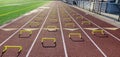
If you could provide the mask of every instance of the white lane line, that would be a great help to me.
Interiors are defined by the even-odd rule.
[[[120,38],[117,37],[103,28],[93,22],[87,18],[77,12],[72,9],[72,11],[76,12],[78,15],[82,16],[93,24],[99,28],[105,31],[106,33],[110,35],[117,40],[120,41]]]
[[[64,49],[65,57],[68,57],[66,46],[65,41],[64,34],[61,22],[60,18],[61,20],[60,15],[58,5],[57,6],[58,16],[59,20],[61,33],[63,44]]]
[[[16,34],[24,27],[28,24],[30,23],[28,22],[30,22],[37,16],[41,13],[41,11],[33,17],[21,27],[15,32],[10,36],[1,43],[0,42],[0,46],[1,46],[14,36]]]
[[[84,31],[84,30],[75,20],[66,10],[64,7],[65,12],[72,18],[72,19],[77,25],[84,33],[95,46],[101,53],[104,57],[107,57],[107,55],[103,52],[101,48],[99,48],[99,47],[92,39],[87,33],[87,32]]]
[[[41,27],[38,33],[33,42],[26,55],[26,57],[29,57],[30,53],[32,50],[32,49],[34,46],[42,30],[48,18],[50,13],[52,10],[53,9],[49,10],[49,11]]]
[[[99,28],[103,30],[108,34],[110,35],[117,40],[120,41],[120,39],[109,32],[105,30],[105,29],[101,27],[89,20],[89,21]],[[87,18],[87,20],[88,20],[88,19]]]

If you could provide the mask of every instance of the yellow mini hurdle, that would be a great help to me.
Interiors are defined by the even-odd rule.
[[[94,36],[95,34],[96,33],[100,33],[104,35],[104,33],[105,35],[104,30],[91,30],[93,31],[91,32]]]
[[[65,18],[70,16],[66,14],[62,16],[65,17]]]
[[[42,21],[43,20],[39,18],[40,19],[36,19],[33,21],[38,22]]]
[[[75,23],[67,23],[66,22],[65,27],[72,26],[70,27],[75,27]]]
[[[58,27],[57,29],[57,26],[47,26],[47,30],[50,31],[57,31]]]
[[[50,22],[58,22],[58,20],[56,19],[50,19]]]
[[[82,38],[81,33],[69,33],[69,38],[71,38],[71,36],[78,36],[81,40]]]
[[[90,25],[92,23],[89,21],[82,21],[81,25],[82,24],[86,24]]]
[[[39,26],[40,23],[38,22],[31,22],[29,23],[30,27],[35,27]]]
[[[69,18],[64,18],[65,21],[73,21]]]
[[[32,30],[20,30],[19,35],[24,34],[22,33],[27,33],[28,32],[31,36],[32,34]]]
[[[83,19],[83,17],[82,16],[78,16],[78,17],[75,18],[77,19]]]
[[[47,40],[52,40],[55,44],[56,42],[56,38],[42,38],[42,39],[41,41],[43,45],[43,42]]]
[[[4,46],[4,48],[2,52],[6,52],[8,49],[9,48],[18,48],[19,50],[19,52],[21,52],[23,48],[21,47],[23,46]]]

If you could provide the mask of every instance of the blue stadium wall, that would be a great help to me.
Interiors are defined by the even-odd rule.
[[[109,1],[107,3],[107,8],[106,12],[109,13],[116,14],[120,14],[120,4],[118,3],[113,2]]]
[[[120,14],[120,5],[120,0],[118,0],[119,2],[119,3],[114,2],[116,1],[113,2],[113,0],[107,0],[109,1],[99,3],[95,3],[94,8],[95,13],[96,12],[100,12],[98,11],[102,12],[114,14]],[[78,4],[76,5],[78,6],[85,9],[89,10],[93,10],[91,8],[91,3],[93,2],[81,0],[67,0],[69,4],[73,4],[73,1],[77,1]]]

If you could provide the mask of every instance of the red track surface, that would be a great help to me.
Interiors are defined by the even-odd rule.
[[[45,9],[42,11],[37,12],[27,16],[24,16],[20,19],[0,29],[0,49],[1,57],[120,57],[120,38],[119,34],[120,30],[119,28],[116,30],[109,30],[105,28],[116,28],[116,27],[98,19],[90,15],[86,15],[86,13],[81,11],[66,4],[62,2],[56,1],[55,1],[51,3],[46,7],[50,7],[49,9]],[[39,22],[39,26],[36,27],[32,27],[32,29],[35,28],[35,29],[30,37],[26,38],[20,38],[19,35],[19,31],[25,28],[31,28],[29,23],[31,22]],[[96,36],[91,34],[91,30],[88,30],[84,28],[96,28],[104,30],[105,34],[106,35],[96,35]],[[18,52],[18,49],[16,48],[8,48],[8,50],[3,54],[2,55],[2,51],[6,45],[15,46],[22,46],[23,48],[23,49],[20,54],[16,53]],[[69,39],[68,35],[70,34],[68,33],[81,33],[82,37],[83,40],[81,42],[80,38],[76,38],[74,35],[75,38]],[[51,38],[55,38],[56,40],[56,47],[55,44],[51,41],[45,41],[43,45],[41,43],[41,39],[45,37]],[[54,32],[50,32],[45,29],[47,28],[45,27],[53,25],[51,26],[57,26],[58,30]],[[93,25],[87,25],[81,24],[83,20],[88,20]],[[67,23],[74,23],[75,25],[74,27],[64,25]],[[4,29],[8,28],[6,29],[15,28],[15,30],[6,31],[2,29]],[[77,17],[84,17],[82,18],[78,18],[77,20]],[[37,21],[34,20],[38,19],[37,20]],[[53,21],[56,20],[58,21]],[[67,17],[67,21],[66,19]],[[25,34],[24,36],[26,36]],[[44,44],[44,48],[43,46]],[[69,19],[71,20],[68,20]]]

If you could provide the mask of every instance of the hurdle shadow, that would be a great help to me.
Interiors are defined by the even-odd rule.
[[[23,36],[20,34],[19,33],[19,38],[30,38],[31,36],[31,34],[27,36]]]
[[[21,50],[19,53],[18,51],[17,57],[19,57],[20,53],[21,55]]]
[[[3,56],[6,52],[7,51],[3,52],[2,52],[0,56],[0,57],[4,57]],[[21,55],[21,50],[20,52],[18,52],[16,57],[19,57],[20,53]]]
[[[82,39],[84,38],[77,40],[70,38],[73,42],[84,42],[86,40]]]
[[[0,57],[4,57],[2,56],[7,52],[5,51],[3,52],[2,52]]]
[[[55,42],[54,45],[50,46],[46,45],[45,46],[43,42],[42,44],[42,47],[47,48],[55,48],[57,45]]]
[[[109,37],[108,34],[102,34],[104,35],[96,34],[95,35],[96,37],[103,38],[108,38]]]

